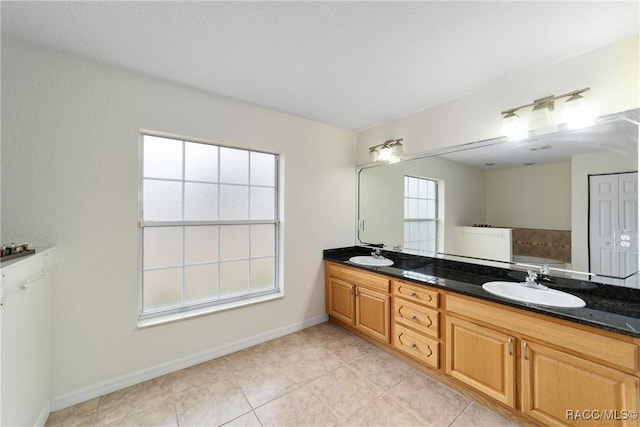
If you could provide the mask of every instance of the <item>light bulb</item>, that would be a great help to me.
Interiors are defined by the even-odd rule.
[[[503,119],[502,132],[508,139],[513,141],[518,140],[524,139],[528,136],[528,132],[526,127],[526,123],[517,115],[513,111],[507,113]]]
[[[387,146],[383,146],[380,150],[379,153],[378,160],[382,161],[386,161],[390,159],[391,157],[392,151],[391,147]]]
[[[585,98],[578,94],[573,94],[565,103],[563,118],[569,129],[581,129],[593,125],[594,121],[594,116]]]

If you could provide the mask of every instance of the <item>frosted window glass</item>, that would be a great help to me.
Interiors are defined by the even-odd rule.
[[[167,308],[181,305],[182,291],[182,268],[174,268],[174,269],[147,271],[143,274],[144,287],[143,298],[143,310],[148,311],[163,308]]]
[[[218,184],[191,183],[185,183],[185,205],[184,220],[217,220],[218,216]]]
[[[408,199],[408,218],[418,218],[418,200],[416,199]]]
[[[417,240],[425,240],[429,238],[429,223],[427,222],[421,222],[420,225],[420,231],[418,237],[417,235]]]
[[[251,225],[251,257],[273,256],[275,251],[275,225],[269,224],[263,225]]]
[[[196,143],[185,143],[185,180],[214,182],[218,182],[218,147],[206,144]]]
[[[229,226],[220,226],[220,260],[229,260],[240,259],[249,257],[249,225],[229,225]]]
[[[220,182],[231,184],[249,184],[249,151],[220,147]]]
[[[415,241],[415,240],[419,240],[419,234],[420,222],[411,222],[410,225],[410,240]]]
[[[209,264],[205,265],[185,267],[185,302],[190,303],[200,302],[210,300],[217,297],[217,271],[218,267],[217,264]]]
[[[213,262],[218,260],[218,226],[192,226],[185,228],[185,263],[192,264],[206,262]]]
[[[255,259],[251,260],[251,292],[258,292],[273,289],[275,288],[275,262],[274,258],[264,258],[260,259]]]
[[[144,135],[144,153],[143,176],[149,178],[182,179],[182,141],[178,141],[170,139],[148,136]]]
[[[182,184],[178,182],[161,181],[144,179],[143,213],[143,217],[145,221],[156,220],[182,220]]]
[[[408,187],[409,177],[405,176],[404,179],[404,196],[405,198],[409,196],[409,189]]]
[[[147,227],[143,229],[143,261],[145,268],[161,267],[182,265],[182,227]]]
[[[418,180],[415,178],[409,177],[408,180],[408,197],[417,198],[418,196]]]
[[[255,187],[251,187],[250,194],[250,219],[257,220],[270,220],[275,219],[275,191],[273,188]]]
[[[426,218],[435,218],[437,217],[436,210],[436,201],[434,200],[428,200],[427,203],[427,210],[426,214],[427,214]]]
[[[418,179],[418,197],[422,199],[426,199],[428,194],[427,189],[427,180],[422,179]]]
[[[435,199],[437,198],[437,185],[435,181],[429,180],[427,181],[428,189],[428,198]]]
[[[249,192],[248,187],[240,186],[220,185],[220,220],[247,220],[249,217]]]
[[[250,181],[251,185],[271,186],[275,186],[275,156],[270,154],[251,152],[250,173]]]
[[[249,261],[237,261],[235,262],[220,263],[220,298],[229,297],[246,294],[249,289]]]
[[[417,218],[426,218],[427,216],[427,201],[422,199],[418,199],[417,201],[418,205],[418,213]]]

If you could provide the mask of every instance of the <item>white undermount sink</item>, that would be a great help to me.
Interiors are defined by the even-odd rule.
[[[377,258],[379,257],[367,256],[354,256],[349,259],[349,261],[359,265],[379,267],[384,266],[391,266],[395,263],[391,260],[383,257]]]
[[[521,283],[501,281],[486,282],[482,285],[483,289],[495,295],[508,299],[545,306],[569,308],[578,308],[586,306],[585,301],[578,297],[568,293],[551,289],[542,289],[523,286]]]

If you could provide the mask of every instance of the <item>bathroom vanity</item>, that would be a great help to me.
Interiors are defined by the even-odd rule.
[[[484,290],[481,284],[495,279],[522,283],[527,272],[395,252],[383,252],[383,256],[394,260],[394,266],[377,267],[357,265],[348,260],[353,256],[368,255],[372,249],[356,246],[324,251],[326,282],[326,309],[332,321],[366,338],[400,357],[409,357],[415,367],[443,379],[463,392],[470,394],[504,413],[504,409],[537,425],[580,425],[588,417],[598,417],[597,426],[638,426],[637,412],[640,408],[640,290],[612,287],[578,280],[559,278],[550,286],[578,296],[586,301],[586,308],[560,308],[529,304],[499,297]]]

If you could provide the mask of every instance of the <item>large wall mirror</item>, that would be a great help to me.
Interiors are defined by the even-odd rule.
[[[501,138],[473,143],[436,152],[423,153],[393,164],[371,164],[358,166],[358,214],[357,235],[361,245],[382,244],[387,248],[406,252],[468,259],[472,262],[513,266],[540,266],[547,263],[557,273],[620,286],[640,287],[638,268],[638,129],[640,109],[599,117],[594,126],[579,130],[564,129],[518,141]]]

